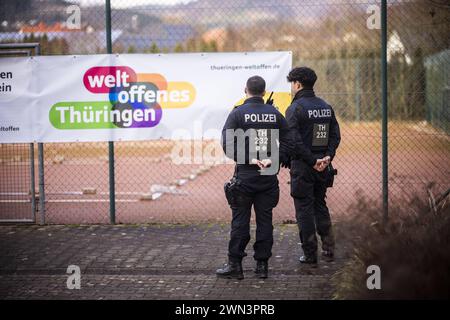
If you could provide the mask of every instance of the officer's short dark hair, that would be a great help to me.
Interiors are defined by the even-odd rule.
[[[246,86],[248,94],[253,95],[261,96],[263,95],[265,91],[266,83],[264,79],[262,77],[258,76],[251,76],[247,81]]]
[[[301,85],[305,88],[313,88],[315,83],[317,79],[317,76],[314,70],[310,68],[306,67],[297,67],[292,69],[289,73],[287,77],[288,82],[293,82],[297,81],[301,83]]]

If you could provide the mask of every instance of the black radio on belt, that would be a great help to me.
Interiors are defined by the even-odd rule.
[[[338,174],[338,173],[337,169],[334,168],[331,163],[330,163],[326,169],[328,174],[327,177],[327,187],[333,187],[334,181],[334,176]]]
[[[235,196],[235,192],[239,186],[240,186],[241,182],[237,177],[237,167],[236,165],[233,177],[229,181],[224,184],[224,190],[227,201],[230,206],[234,205],[236,201]]]
[[[333,167],[331,164],[327,167],[328,169],[329,174],[334,176],[338,174],[338,170],[334,168]]]

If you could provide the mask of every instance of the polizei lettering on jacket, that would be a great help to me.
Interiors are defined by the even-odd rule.
[[[245,114],[244,117],[244,121],[247,122],[254,122],[267,123],[276,122],[276,115],[274,114]]]
[[[329,118],[332,116],[331,111],[331,109],[315,109],[311,110],[308,110],[308,117],[311,118]]]

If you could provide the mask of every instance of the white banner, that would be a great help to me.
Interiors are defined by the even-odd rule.
[[[245,96],[244,90],[247,79],[255,75],[262,76],[266,81],[267,96],[273,91],[275,104],[283,113],[290,100],[289,86],[286,77],[292,66],[292,52],[262,52],[258,53],[213,53],[157,54],[92,55],[82,56],[46,56],[0,59],[0,143],[151,140],[156,139],[216,139],[220,137],[221,128],[233,106],[242,102]]]

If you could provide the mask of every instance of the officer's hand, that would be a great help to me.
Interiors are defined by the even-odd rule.
[[[323,160],[320,170],[321,169],[320,171],[324,171],[329,165],[331,161],[331,160],[330,156],[327,156],[321,159]]]
[[[251,162],[251,164],[255,164],[258,165],[259,168],[262,169],[264,168],[264,164],[262,163],[263,162],[257,159],[252,159]]]
[[[331,160],[330,156],[327,156],[325,157],[316,161],[316,166],[315,164],[314,169],[320,172],[324,171],[328,166],[330,164]]]
[[[327,156],[322,159],[326,165],[329,165],[331,161],[331,157],[329,156]]]
[[[325,163],[327,162],[323,159],[318,159],[317,158],[316,163],[313,167],[316,171],[321,172],[326,168],[328,164]]]
[[[272,163],[271,159],[264,159],[259,162],[262,164],[263,168],[266,168],[270,167]]]

